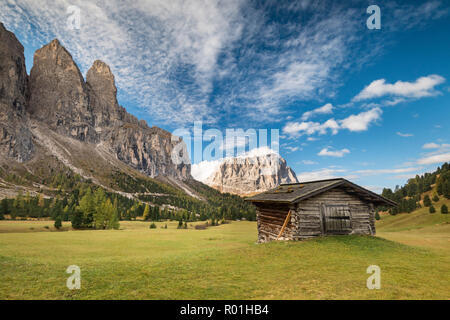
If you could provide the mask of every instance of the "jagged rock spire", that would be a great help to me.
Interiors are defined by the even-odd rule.
[[[32,140],[32,136],[27,126],[28,118],[26,113],[28,92],[28,77],[26,71],[24,53],[24,49],[13,33],[8,31],[1,22],[0,25],[0,123],[0,156],[4,156],[15,159],[20,162],[28,160],[32,157],[34,150],[34,146]]]
[[[98,138],[94,128],[94,119],[89,104],[88,90],[83,77],[78,67],[74,61],[71,55],[61,44],[57,38],[37,51],[34,56],[34,64],[30,76],[30,95],[29,110],[33,117],[45,123],[52,129],[58,132],[72,137],[82,141],[96,142]]]

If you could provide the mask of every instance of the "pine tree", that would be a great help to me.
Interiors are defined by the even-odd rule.
[[[109,199],[108,198],[106,205],[107,210],[107,214],[106,215],[108,220],[107,227],[108,229],[112,229],[117,230],[120,228],[119,217],[119,215],[116,207],[111,203]]]
[[[439,200],[439,199],[438,195],[435,194],[432,200],[435,202],[438,202]]]
[[[59,230],[62,226],[62,221],[60,216],[56,217],[54,225],[55,228]]]
[[[145,207],[143,215],[143,220],[145,220],[145,221],[149,219],[150,217],[150,208],[148,204],[146,204]]]
[[[79,210],[75,210],[72,214],[71,221],[73,230],[74,229],[79,229],[83,228],[83,213]]]
[[[90,188],[88,188],[85,194],[80,201],[80,203],[78,207],[78,210],[82,212],[83,216],[82,223],[83,227],[93,227],[94,215],[96,211],[96,205],[94,201],[94,197]]]
[[[43,194],[41,192],[39,195],[38,202],[38,206],[42,208],[45,206],[45,199]]]
[[[441,213],[444,214],[448,214],[448,208],[444,203],[441,207]]]
[[[435,208],[433,208],[435,207],[431,205],[429,209],[429,213],[431,213],[431,214],[436,212]]]
[[[425,195],[423,201],[425,207],[429,207],[432,206],[432,203],[430,198],[429,195]]]
[[[450,180],[447,180],[447,181],[443,183],[443,189],[442,187],[443,194],[445,198],[450,199]]]
[[[0,220],[2,220],[4,219],[4,215],[8,214],[8,200],[6,199],[2,199],[2,201],[0,203]]]
[[[375,218],[376,220],[380,220],[381,218],[379,213],[378,210],[375,214]]]
[[[443,184],[441,180],[441,178],[437,184],[437,192],[439,196],[442,196],[443,194]]]

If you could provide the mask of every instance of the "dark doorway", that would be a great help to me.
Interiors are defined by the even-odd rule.
[[[351,223],[350,210],[348,205],[322,205],[322,215],[323,229],[325,234],[348,234],[352,232]]]

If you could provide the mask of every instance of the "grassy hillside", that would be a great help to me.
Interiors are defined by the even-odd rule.
[[[236,222],[203,230],[196,230],[191,226],[186,230],[176,230],[176,222],[170,222],[167,229],[160,228],[164,223],[158,223],[158,229],[148,229],[149,222],[123,222],[120,230],[97,231],[41,232],[47,222],[13,221],[0,221],[0,299],[222,299],[443,299],[448,299],[450,284],[447,274],[450,261],[448,251],[413,247],[376,237],[347,236],[322,238],[301,242],[282,242],[256,245],[256,222]],[[82,287],[81,291],[70,291],[64,286],[68,275],[64,272],[68,266],[75,264],[81,267]],[[373,264],[380,266],[382,274],[382,290],[370,290],[366,289],[367,267]]]
[[[376,226],[378,235],[383,238],[414,246],[420,246],[435,249],[444,250],[450,255],[450,214],[440,214],[440,208],[445,203],[450,209],[450,200],[441,197],[439,202],[432,202],[436,209],[436,213],[430,215],[428,207],[422,207],[410,213],[404,213],[393,216],[388,214],[381,216],[381,220],[377,222]],[[425,194],[432,193],[432,191]]]
[[[376,223],[378,235],[388,239],[410,245],[428,247],[426,248],[443,250],[449,253],[450,247],[450,214],[441,214],[441,208],[444,204],[450,209],[450,165],[446,162],[434,172],[425,174],[408,180],[407,184],[402,187],[396,187],[394,192],[389,189],[383,189],[383,195],[397,202],[399,206],[389,211],[394,215],[386,213],[381,215],[381,220]],[[430,213],[430,204],[435,208],[436,213]],[[426,197],[430,203],[426,202]],[[437,196],[438,201],[435,200]]]
[[[445,225],[450,223],[450,214],[441,214],[440,211],[442,204],[446,204],[450,209],[450,200],[444,199],[441,198],[439,202],[433,204],[436,209],[436,213],[430,215],[428,206],[417,209],[411,213],[404,213],[393,216],[391,215],[382,215],[381,220],[377,222],[377,229],[385,231],[403,231],[416,229],[420,229],[428,227]]]

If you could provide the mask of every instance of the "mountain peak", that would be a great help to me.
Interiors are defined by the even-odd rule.
[[[86,81],[91,91],[91,102],[97,121],[97,126],[109,126],[116,121],[121,120],[120,109],[117,99],[117,89],[115,83],[115,78],[111,71],[110,67],[104,62],[100,60],[96,60],[88,71],[86,77]]]
[[[109,66],[104,62],[100,60],[96,60],[88,71],[86,78],[86,82],[89,83],[96,93],[101,95],[106,94],[110,96],[113,95],[115,100],[116,93],[117,95],[117,90],[115,84],[115,78]]]
[[[192,173],[195,178],[222,192],[225,192],[242,195],[248,195],[266,191],[274,188],[281,184],[298,182],[295,172],[287,165],[286,160],[281,157],[278,153],[268,148],[262,147],[236,157],[231,157],[211,162],[205,161],[192,167]]]
[[[68,57],[73,61],[73,59],[71,55],[67,49],[63,46],[59,40],[55,38],[50,42],[42,47],[35,52],[35,57],[36,59],[36,55],[41,56],[47,55],[51,52],[54,56],[61,55],[61,54]]]
[[[91,67],[88,72],[90,71],[101,74],[105,75],[109,75],[113,76],[113,75],[110,68],[108,64],[107,64],[101,60],[96,60]]]
[[[62,46],[60,42],[57,38],[56,38],[52,40],[49,44],[50,47],[55,48],[62,47]]]

